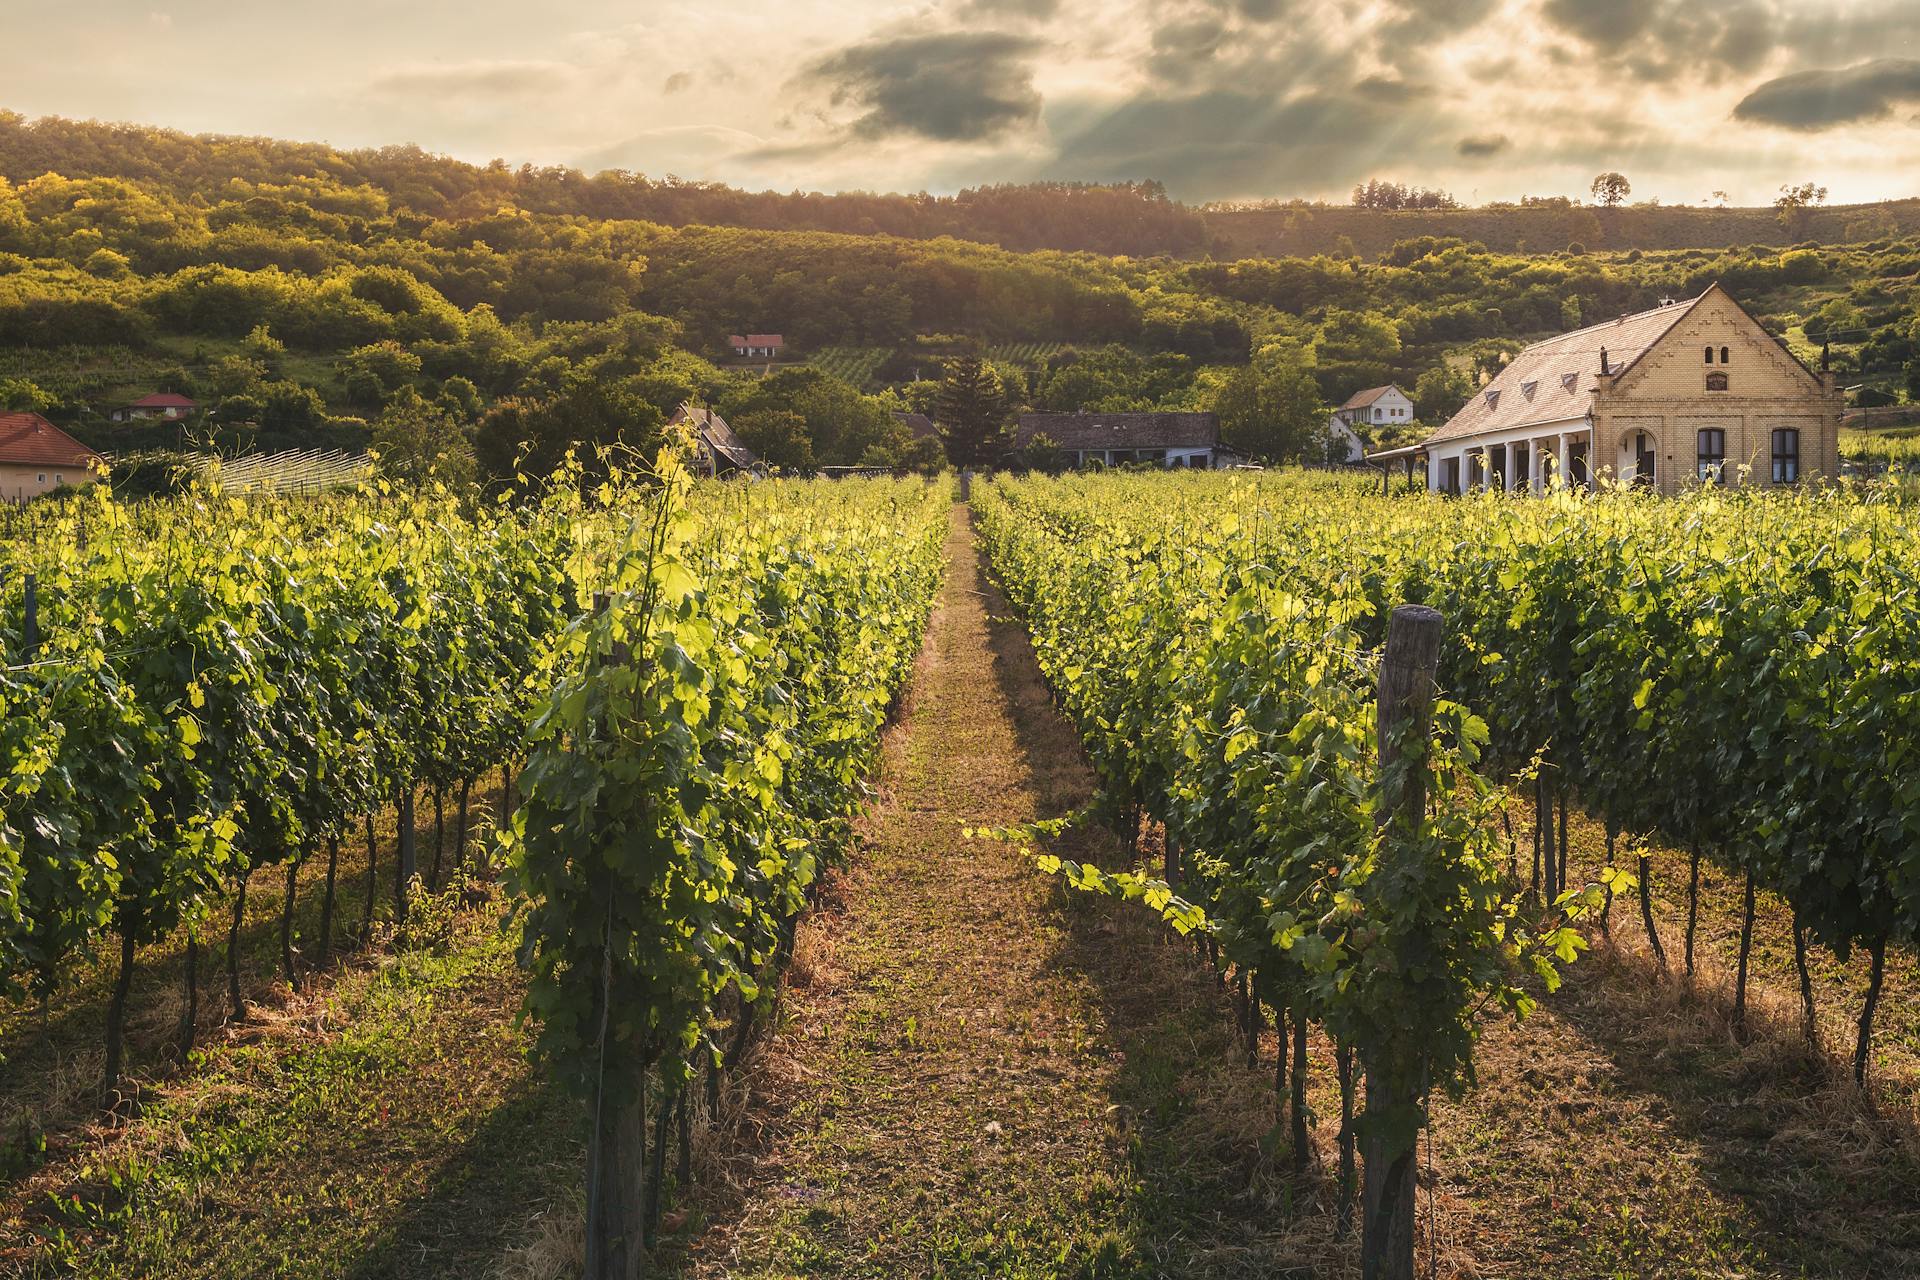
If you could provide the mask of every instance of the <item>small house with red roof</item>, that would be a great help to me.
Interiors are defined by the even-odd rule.
[[[64,487],[81,487],[94,482],[104,461],[100,454],[83,445],[35,412],[0,413],[0,500],[19,503]]]
[[[736,357],[748,359],[779,359],[784,349],[784,337],[779,334],[730,335],[729,344]]]
[[[149,394],[129,405],[110,411],[109,420],[116,422],[151,419],[178,420],[189,416],[198,410],[198,404],[188,397],[170,392]]]

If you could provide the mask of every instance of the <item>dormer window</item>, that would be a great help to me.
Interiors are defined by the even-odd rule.
[[[1533,399],[1538,386],[1537,380],[1530,380],[1522,383],[1521,388],[1524,397],[1530,401]]]
[[[1727,391],[1729,385],[1728,374],[1717,371],[1706,375],[1706,391]]]
[[[1500,393],[1497,389],[1485,391],[1485,401],[1488,408],[1492,409],[1497,407]]]
[[[1578,374],[1570,372],[1562,375],[1561,379],[1563,387],[1566,391],[1571,392],[1575,389],[1578,379]]]

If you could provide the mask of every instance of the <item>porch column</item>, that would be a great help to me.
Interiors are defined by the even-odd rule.
[[[1547,486],[1549,465],[1544,439],[1536,437],[1529,441],[1531,463],[1529,481],[1529,489],[1532,495],[1537,497],[1543,494]]]
[[[1557,435],[1558,463],[1558,478],[1561,485],[1566,486],[1571,484],[1570,471],[1570,458],[1571,442],[1567,433],[1563,432]]]

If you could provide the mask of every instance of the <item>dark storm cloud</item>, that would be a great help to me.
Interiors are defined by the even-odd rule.
[[[1286,100],[1236,89],[1221,89],[1178,97],[1140,96],[1103,115],[1064,139],[1051,168],[1080,177],[1106,179],[1153,175],[1194,198],[1324,186],[1363,177],[1377,167],[1383,151],[1399,152],[1398,136],[1413,123],[1408,112],[1365,94],[1316,89]]]
[[[1037,40],[1002,32],[953,32],[877,39],[849,47],[812,64],[801,74],[800,81],[828,89],[833,106],[855,106],[864,112],[851,124],[855,135],[869,138],[908,135],[939,141],[978,141],[1038,119],[1042,98],[1033,85],[1031,59],[1041,46]]]
[[[1843,68],[1802,71],[1782,76],[1759,85],[1735,107],[1734,116],[1740,120],[1814,132],[1850,122],[1881,119],[1891,115],[1900,107],[1920,104],[1920,60],[1905,58],[1882,58]]]
[[[1664,79],[1682,71],[1712,81],[1756,69],[1785,37],[1775,0],[1737,0],[1724,4],[1666,3],[1661,0],[1547,0],[1541,10],[1551,24],[1576,37],[1605,60],[1644,80]]]
[[[1502,133],[1492,135],[1476,135],[1462,138],[1455,146],[1456,153],[1463,158],[1482,158],[1494,156],[1509,149],[1512,145],[1511,139]]]

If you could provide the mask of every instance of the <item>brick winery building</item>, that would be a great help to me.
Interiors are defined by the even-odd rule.
[[[1541,492],[1556,479],[1579,485],[1611,480],[1671,494],[1692,483],[1786,485],[1838,472],[1838,432],[1845,401],[1830,371],[1809,368],[1716,283],[1700,296],[1545,339],[1522,350],[1452,418],[1421,444],[1369,455],[1380,465],[1424,463],[1429,489],[1454,494],[1489,488]]]

